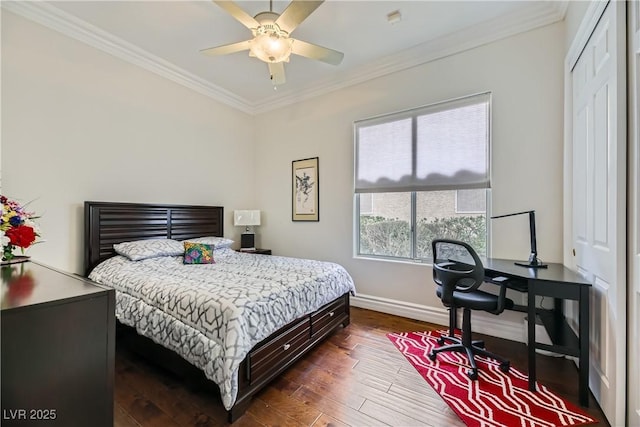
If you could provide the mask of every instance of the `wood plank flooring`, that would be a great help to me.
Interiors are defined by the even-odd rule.
[[[462,422],[391,343],[385,335],[390,332],[433,330],[441,326],[352,307],[350,326],[338,331],[255,396],[247,412],[233,426],[382,426],[464,426]],[[225,412],[215,392],[196,388],[118,345],[116,354],[114,426],[218,426],[227,425]],[[538,356],[538,380],[577,405],[577,370],[572,362],[563,358]],[[484,339],[489,349],[510,359],[513,366],[525,372],[527,364],[526,345],[516,342],[477,335]],[[604,416],[591,396],[589,413],[601,422],[597,425],[608,426]]]

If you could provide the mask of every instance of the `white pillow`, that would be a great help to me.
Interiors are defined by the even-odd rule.
[[[114,249],[118,254],[126,257],[133,261],[137,261],[150,258],[168,256],[178,256],[184,254],[184,244],[178,241],[170,239],[146,239],[148,240],[143,240],[124,242],[118,244],[114,244]]]
[[[200,243],[213,245],[215,249],[227,248],[231,246],[234,242],[233,240],[222,237],[209,236],[202,237],[184,240],[188,242]]]

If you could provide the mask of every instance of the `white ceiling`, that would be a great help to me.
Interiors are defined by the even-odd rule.
[[[135,63],[247,112],[259,112],[425,62],[504,37],[563,19],[567,1],[383,1],[349,1],[327,0],[292,33],[292,37],[344,52],[344,60],[338,67],[294,55],[285,66],[287,82],[274,91],[266,64],[244,52],[214,58],[200,54],[201,49],[249,39],[251,34],[249,30],[211,1],[100,1],[2,2],[3,7]],[[250,16],[269,9],[269,0],[241,1],[237,2]],[[387,14],[397,10],[401,13],[402,20],[394,25],[387,22]],[[288,6],[288,1],[273,1],[273,10],[279,14]]]

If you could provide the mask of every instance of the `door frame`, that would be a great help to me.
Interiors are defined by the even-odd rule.
[[[628,313],[627,371],[629,379],[627,383],[627,425],[640,425],[640,363],[637,357],[640,346],[640,201],[640,27],[640,3],[631,1],[628,5],[627,17],[628,21],[627,31],[628,57],[628,128],[628,222],[628,239],[627,243],[628,257],[627,263],[628,273],[627,281],[628,291]]]
[[[573,254],[573,151],[573,94],[572,73],[573,69],[589,41],[607,7],[615,7],[615,14],[620,13],[620,6],[616,0],[591,2],[583,18],[565,58],[564,71],[564,128],[563,191],[563,264],[573,270],[577,270],[575,258]],[[627,343],[626,332],[620,336],[625,338],[623,355],[616,355],[625,359],[622,369],[617,370],[615,379],[618,384],[622,384],[621,396],[615,396],[624,401],[616,407],[609,422],[616,425],[625,420],[628,403],[626,378],[627,360]],[[627,138],[626,120],[627,116],[626,101],[628,86],[625,74],[622,78],[626,88],[620,95],[626,99],[618,108],[619,114],[625,121],[625,126],[621,126],[618,118],[613,126],[619,126],[618,130],[623,131],[621,141],[627,146]],[[572,327],[576,330],[578,314],[576,307],[570,303],[565,306],[568,319]],[[627,22],[626,13],[623,17],[617,21],[619,28],[625,29],[624,39],[626,42],[626,28]],[[627,48],[625,47],[620,57],[625,59],[624,71],[627,69],[626,62]],[[626,264],[627,258],[627,251],[623,248],[619,251]],[[624,296],[628,295],[628,280],[624,282]],[[624,237],[628,239],[628,229]],[[625,319],[625,327],[629,326]],[[625,219],[627,213],[624,207]],[[625,311],[629,309],[623,305]]]

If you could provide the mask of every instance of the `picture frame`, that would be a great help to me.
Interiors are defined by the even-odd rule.
[[[292,221],[319,221],[319,157],[310,158],[292,161]]]

